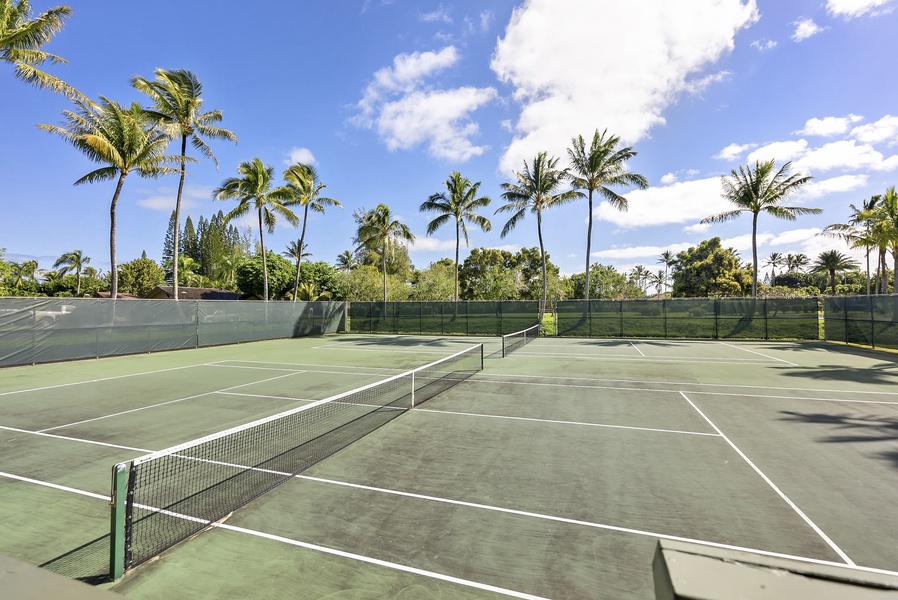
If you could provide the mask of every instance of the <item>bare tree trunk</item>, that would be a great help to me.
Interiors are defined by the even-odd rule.
[[[122,170],[119,177],[110,206],[110,253],[111,275],[110,297],[116,300],[118,291],[118,276],[116,258],[116,207],[124,181],[128,173]]]
[[[593,208],[593,191],[590,187],[588,197],[588,207],[589,211],[588,216],[588,228],[586,254],[585,287],[585,299],[587,306],[590,298],[590,266],[591,244],[591,239],[593,223],[593,218],[592,214]]]
[[[266,251],[265,250],[263,234],[263,229],[262,212],[260,208],[258,212],[258,216],[260,232],[260,245],[262,256],[263,284],[263,300],[267,302],[269,298],[267,263]]]
[[[306,232],[306,228],[308,213],[308,205],[307,203],[304,209],[303,224],[300,241],[300,246],[298,252],[297,265],[294,289],[294,304],[297,299],[302,257],[304,245],[304,237]]]
[[[179,250],[179,233],[180,213],[183,189],[185,181],[186,171],[186,150],[187,136],[182,134],[181,155],[181,173],[179,179],[179,184],[176,201],[173,242],[173,293],[175,301],[179,300],[178,266]]]

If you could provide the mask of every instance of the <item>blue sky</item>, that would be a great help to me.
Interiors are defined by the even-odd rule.
[[[606,128],[638,152],[629,167],[650,180],[648,191],[624,191],[631,204],[627,214],[597,206],[592,260],[627,270],[638,263],[657,270],[658,255],[668,249],[676,252],[716,235],[750,261],[750,216],[714,226],[698,225],[702,218],[729,208],[720,198],[720,176],[757,159],[792,160],[796,170],[815,178],[791,203],[825,209],[823,214],[790,222],[761,217],[758,254],[804,252],[813,258],[830,247],[848,252],[843,243],[817,235],[826,225],[847,220],[849,207],[896,183],[898,168],[898,89],[891,41],[898,26],[895,0],[644,0],[639,3],[602,0],[446,1],[381,0],[224,2],[68,0],[74,14],[47,49],[70,61],[49,69],[91,97],[102,95],[123,103],[145,99],[128,84],[134,75],[150,78],[157,67],[192,69],[204,85],[205,108],[223,110],[223,126],[237,133],[239,144],[211,142],[221,169],[206,159],[189,168],[185,210],[195,221],[234,204],[211,201],[211,192],[243,162],[257,156],[281,173],[292,161],[314,162],[328,194],[346,207],[311,217],[306,240],[313,259],[331,262],[352,244],[354,210],[387,203],[419,238],[409,252],[417,268],[453,254],[455,232],[448,228],[426,237],[427,216],[417,209],[457,169],[491,196],[492,233],[471,230],[471,245],[515,249],[537,245],[535,217],[529,215],[507,238],[499,237],[506,216],[492,213],[502,202],[500,185],[539,151],[547,151],[565,165],[570,138]],[[35,123],[60,123],[66,99],[15,80],[8,65],[0,65],[3,128],[0,157],[4,190],[0,242],[8,260],[38,259],[45,269],[62,253],[80,248],[103,271],[109,268],[109,208],[114,182],[75,186],[71,183],[96,167],[61,139],[36,129]],[[177,184],[176,178],[142,179],[130,176],[118,206],[118,262],[139,258],[142,251],[159,261]],[[546,249],[565,275],[583,270],[587,207],[584,200],[544,214]],[[280,253],[300,232],[282,221],[265,245]],[[36,12],[60,2],[31,0]]]

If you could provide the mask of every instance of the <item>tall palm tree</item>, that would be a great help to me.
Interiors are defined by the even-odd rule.
[[[785,256],[784,263],[787,271],[795,271],[802,272],[812,263],[806,254],[800,253],[792,254],[790,253]]]
[[[893,254],[893,272],[895,276],[893,286],[893,293],[898,295],[898,193],[895,186],[891,186],[881,197],[877,206],[867,214],[872,220],[871,229],[874,237],[877,241],[880,248],[881,278],[881,293],[887,293],[887,269],[885,261],[885,249]]]
[[[822,209],[793,206],[784,206],[780,203],[811,180],[810,176],[795,174],[790,175],[791,162],[787,162],[775,173],[775,160],[764,162],[756,161],[754,168],[740,166],[738,172],[734,169],[729,176],[722,177],[723,197],[735,205],[736,209],[705,218],[700,223],[716,223],[729,221],[734,219],[744,212],[752,213],[752,296],[757,297],[758,271],[757,242],[757,223],[759,214],[763,212],[778,218],[793,221],[798,215],[819,214]]]
[[[154,104],[148,112],[157,121],[161,130],[172,139],[180,139],[181,170],[174,214],[172,257],[174,299],[179,300],[178,287],[180,212],[184,185],[186,176],[187,144],[188,140],[200,154],[213,160],[218,170],[218,161],[202,137],[238,142],[234,132],[213,125],[222,120],[222,113],[218,110],[203,112],[202,85],[195,74],[186,70],[155,69],[156,81],[149,81],[141,77],[134,77],[131,82],[133,87],[147,95]]]
[[[40,14],[32,19],[33,11],[29,0],[0,0],[0,60],[13,65],[15,77],[33,85],[59,93],[63,93],[71,99],[89,103],[87,99],[70,85],[38,68],[45,63],[54,64],[67,63],[62,57],[44,51],[40,48],[64,27],[64,20],[71,16],[72,10],[67,6],[57,6]]]
[[[320,193],[326,186],[318,180],[318,173],[312,165],[298,163],[289,167],[283,174],[288,190],[294,196],[284,204],[288,206],[303,206],[302,229],[298,247],[305,251],[305,244],[304,240],[307,227],[309,209],[323,214],[326,206],[335,206],[343,209],[341,202],[331,198],[320,196]],[[294,302],[296,301],[301,265],[303,254],[299,252],[293,256],[297,256],[296,279],[294,289]]]
[[[420,207],[419,211],[439,213],[427,226],[427,236],[431,235],[444,225],[454,220],[456,237],[455,254],[454,297],[456,304],[459,298],[458,287],[459,254],[460,242],[462,234],[467,248],[469,244],[469,240],[466,223],[477,225],[482,231],[487,232],[491,231],[491,222],[483,216],[476,214],[475,209],[489,206],[491,199],[486,196],[477,196],[481,181],[473,184],[466,178],[456,171],[452,171],[445,182],[446,192],[441,192],[431,195]]]
[[[836,295],[836,273],[856,269],[858,264],[852,259],[836,250],[830,250],[822,252],[812,266],[812,272],[817,273],[828,274],[831,287],[832,294]]]
[[[359,225],[356,240],[360,246],[378,252],[381,256],[383,279],[383,300],[387,302],[387,289],[386,266],[387,256],[396,244],[402,241],[413,242],[415,237],[407,226],[394,218],[388,206],[382,203],[370,211],[358,213],[356,218]]]
[[[256,210],[258,215],[259,239],[262,259],[263,277],[263,300],[268,301],[269,297],[266,252],[264,242],[263,229],[273,234],[277,220],[277,215],[282,215],[291,225],[298,226],[298,218],[285,203],[292,199],[292,193],[285,187],[273,188],[273,167],[264,163],[257,157],[249,161],[242,162],[238,167],[239,176],[226,179],[220,187],[213,191],[213,200],[238,200],[238,205],[225,215],[225,223],[248,213],[251,209]]]
[[[125,180],[132,171],[143,177],[155,177],[176,173],[178,169],[166,166],[177,162],[177,158],[163,154],[170,140],[156,126],[139,104],[133,103],[127,108],[102,96],[99,103],[73,100],[77,110],[63,112],[66,123],[60,126],[41,124],[37,125],[40,129],[58,135],[69,142],[93,161],[106,165],[85,175],[76,181],[75,185],[113,179],[117,180],[110,207],[110,228],[111,298],[117,298],[118,276],[116,260],[116,207]]]
[[[571,190],[555,193],[567,177],[565,172],[556,168],[559,159],[547,157],[546,152],[539,152],[530,165],[524,160],[524,172],[514,172],[516,182],[500,184],[504,191],[502,196],[508,203],[498,208],[496,213],[503,212],[513,213],[503,228],[500,237],[505,238],[525,216],[528,211],[536,215],[542,266],[542,292],[539,317],[541,323],[546,308],[547,292],[547,271],[546,256],[542,231],[542,213],[546,210],[575,200],[581,196],[579,192]]]
[[[675,254],[669,250],[665,250],[660,256],[657,262],[664,265],[664,281],[666,285],[669,280],[669,268],[675,264],[677,259]]]
[[[567,150],[571,163],[568,171],[574,188],[587,191],[588,207],[588,218],[585,279],[585,300],[589,300],[590,257],[593,220],[593,193],[597,192],[608,201],[611,206],[620,211],[626,211],[628,207],[627,199],[613,191],[610,187],[620,187],[633,186],[643,189],[648,188],[648,181],[644,176],[626,171],[626,162],[637,154],[631,147],[616,149],[620,140],[618,136],[608,135],[607,129],[600,133],[597,128],[588,149],[582,135],[572,139],[572,147]]]
[[[301,241],[293,241],[289,242],[286,250],[282,252],[283,256],[294,259],[296,263],[295,279],[293,295],[294,302],[296,302],[299,288],[300,264],[301,260],[312,255],[312,254],[306,251],[308,246]]]
[[[861,209],[850,203],[851,215],[847,223],[839,223],[830,225],[823,229],[822,235],[841,238],[847,242],[851,248],[861,248],[865,249],[866,275],[866,292],[869,297],[871,292],[870,253],[871,249],[878,246],[872,232],[873,220],[870,213],[881,199],[881,195],[874,195],[868,200],[863,200]]]
[[[775,281],[776,275],[776,268],[786,265],[786,258],[781,253],[773,252],[769,256],[763,265],[771,267],[771,286],[775,287],[776,283]]]
[[[80,296],[82,271],[85,266],[90,262],[90,257],[85,256],[81,250],[74,250],[61,255],[55,262],[52,267],[59,270],[60,275],[64,275],[69,272],[74,271],[76,275],[76,296]]]
[[[337,269],[344,272],[348,272],[351,271],[359,266],[359,262],[354,253],[350,250],[344,250],[337,258]]]

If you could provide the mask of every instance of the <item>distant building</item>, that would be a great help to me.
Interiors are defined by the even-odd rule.
[[[254,296],[222,289],[189,287],[179,286],[179,299],[184,300],[240,300],[255,299]],[[146,299],[173,299],[173,286],[158,286],[145,296]]]
[[[119,292],[117,295],[117,300],[138,300],[142,297],[133,294]],[[111,296],[111,292],[105,291],[100,291],[102,292],[97,292],[96,297],[99,298],[109,299]]]

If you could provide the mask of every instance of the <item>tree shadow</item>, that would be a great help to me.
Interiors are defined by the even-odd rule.
[[[810,367],[780,366],[774,367],[787,377],[807,379],[817,381],[839,381],[862,384],[883,385],[898,385],[898,365],[892,361],[884,361],[862,368],[852,367],[841,364],[831,364],[815,365]]]
[[[787,421],[819,425],[829,425],[832,433],[818,440],[827,443],[853,443],[876,442],[890,442],[898,440],[898,417],[872,416],[862,416],[846,414],[806,413],[794,411],[781,411],[781,419]],[[894,468],[898,469],[898,450],[890,450],[876,454],[881,459],[890,463]]]

